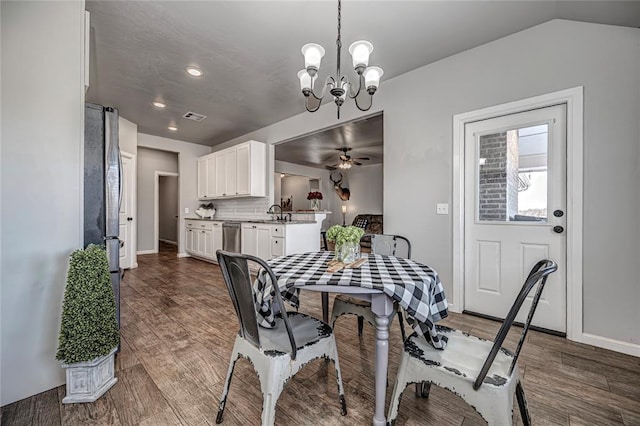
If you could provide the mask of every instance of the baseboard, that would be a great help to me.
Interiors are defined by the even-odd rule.
[[[449,312],[458,313],[463,313],[460,310],[456,309],[456,308],[453,303],[449,303],[447,300],[447,308]]]
[[[169,240],[161,239],[159,239],[159,241],[164,243],[177,246],[177,242]]]
[[[156,250],[144,250],[140,251],[137,251],[136,254],[139,255],[153,254],[157,254],[159,252]]]
[[[138,268],[138,266],[139,266],[137,262],[133,264],[131,268],[132,269]]]
[[[187,257],[191,257],[191,255],[185,252],[181,253],[179,253],[178,252],[177,257],[182,258]]]
[[[617,340],[605,337],[584,333],[582,335],[582,343],[588,344],[594,346],[634,356],[640,357],[640,345],[632,343]]]

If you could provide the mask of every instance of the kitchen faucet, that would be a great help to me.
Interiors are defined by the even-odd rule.
[[[276,216],[275,220],[284,220],[284,218],[283,211],[281,206],[277,204],[274,204],[270,206],[267,212],[269,214],[275,215]],[[276,208],[280,209],[280,216],[278,216],[274,210],[274,208]]]

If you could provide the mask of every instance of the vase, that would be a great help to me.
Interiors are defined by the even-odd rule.
[[[359,242],[346,242],[336,246],[335,251],[337,260],[338,260],[346,264],[354,262],[360,258],[360,246]]]
[[[314,210],[320,210],[320,200],[318,199],[311,199],[311,209]]]

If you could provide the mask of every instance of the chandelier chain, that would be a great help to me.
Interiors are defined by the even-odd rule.
[[[341,75],[340,77],[341,61],[341,46],[342,48],[341,39],[341,0],[338,0],[338,23],[337,28],[338,32],[336,41],[337,49],[337,68],[336,83],[340,81]]]

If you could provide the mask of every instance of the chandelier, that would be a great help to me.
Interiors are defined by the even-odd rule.
[[[346,75],[341,75],[341,0],[338,0],[337,51],[337,68],[335,77],[329,76],[326,80],[320,96],[316,95],[314,88],[314,84],[317,78],[321,60],[325,53],[324,48],[318,44],[312,43],[305,44],[302,48],[302,53],[305,59],[305,69],[298,72],[301,90],[305,98],[305,106],[308,112],[314,112],[319,109],[327,88],[332,96],[337,107],[337,118],[340,119],[340,108],[343,104],[347,96],[355,101],[357,108],[362,111],[368,111],[372,105],[372,99],[378,87],[383,71],[380,67],[368,65],[370,55],[373,50],[373,46],[370,42],[362,40],[352,43],[349,48],[352,59],[353,67],[358,76],[358,87],[356,91],[348,80]],[[369,105],[364,109],[358,102],[359,95],[365,90],[369,95]]]

